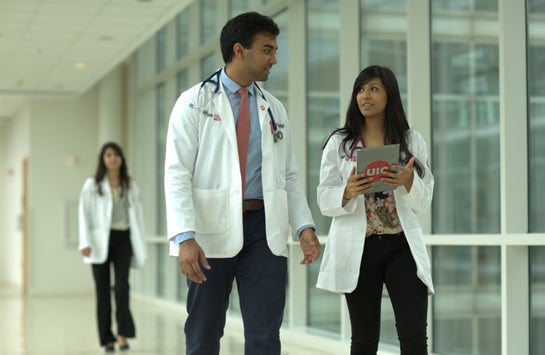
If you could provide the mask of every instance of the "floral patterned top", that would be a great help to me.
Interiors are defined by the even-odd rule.
[[[393,191],[384,191],[365,195],[365,201],[367,221],[366,237],[374,234],[397,234],[403,231],[397,213],[396,205]]]

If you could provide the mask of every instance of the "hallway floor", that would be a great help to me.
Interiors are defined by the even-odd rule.
[[[37,296],[22,298],[19,291],[0,287],[0,354],[5,355],[90,355],[105,353],[98,344],[94,311],[94,300],[93,296]],[[155,306],[149,302],[133,297],[131,303],[137,329],[137,338],[128,340],[131,348],[127,354],[140,355],[165,355],[184,354],[183,319],[183,308],[178,313],[164,307]],[[240,330],[227,328],[221,344],[221,355],[243,355],[243,337]],[[330,353],[322,353],[284,342],[282,355],[334,355]],[[122,353],[116,349],[117,355]]]

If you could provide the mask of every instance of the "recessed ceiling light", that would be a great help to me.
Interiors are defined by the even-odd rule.
[[[86,65],[84,62],[76,62],[78,63],[74,63],[74,68],[78,69],[82,70],[80,69],[85,69]]]

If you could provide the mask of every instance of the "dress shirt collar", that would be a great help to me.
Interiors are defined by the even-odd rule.
[[[225,67],[224,67],[221,72],[220,77],[221,77],[221,81],[224,86],[231,94],[235,94],[240,87],[241,89],[241,86],[231,79],[225,72]],[[255,86],[253,81],[247,88],[249,92],[251,95],[255,95]]]

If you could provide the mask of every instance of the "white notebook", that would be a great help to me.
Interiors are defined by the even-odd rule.
[[[382,172],[392,170],[391,164],[399,164],[399,144],[391,144],[382,146],[365,148],[357,150],[357,173],[365,173],[366,178],[372,176],[375,180],[375,182],[372,189],[365,193],[372,193],[376,192],[389,191],[393,190],[396,186],[387,185],[379,179],[384,176]]]

